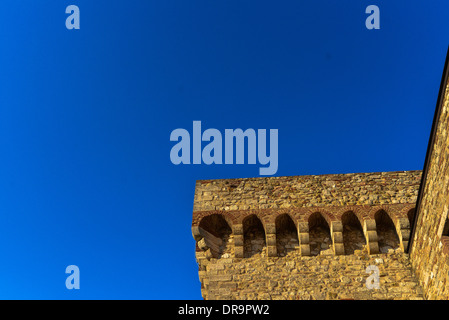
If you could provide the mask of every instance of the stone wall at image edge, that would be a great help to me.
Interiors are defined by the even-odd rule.
[[[417,209],[418,215],[413,241],[410,249],[410,253],[413,269],[418,278],[427,299],[449,299],[449,281],[448,277],[449,267],[449,238],[444,234],[449,205],[449,89],[446,85],[439,119],[437,123],[435,137],[431,152],[428,160],[426,181],[423,187],[422,199]]]

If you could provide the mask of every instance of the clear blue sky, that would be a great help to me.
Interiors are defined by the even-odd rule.
[[[259,165],[173,165],[170,161],[170,132],[177,128],[191,129],[193,120],[201,120],[204,128],[279,129],[279,169],[276,176],[422,169],[449,39],[448,4],[447,0],[419,1],[378,0],[302,1],[170,0],[166,1],[2,0],[0,13],[0,299],[201,299],[191,226],[195,180],[258,176]],[[80,30],[67,30],[65,8],[71,4],[79,5],[81,16]],[[65,268],[72,264],[78,265],[81,273],[80,290],[67,290]],[[379,5],[381,30],[367,30],[365,8],[371,4]]]

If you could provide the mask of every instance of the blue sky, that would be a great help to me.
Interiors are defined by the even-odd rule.
[[[191,226],[195,180],[259,176],[259,165],[173,165],[170,161],[170,132],[178,127],[192,131],[192,122],[200,119],[204,128],[279,129],[279,169],[276,176],[422,169],[448,43],[447,1],[435,0],[429,5],[422,1],[241,1],[171,0],[167,1],[3,0],[0,12],[0,299],[201,299]],[[72,263],[80,267],[80,290],[67,290],[65,268]],[[365,9],[370,3],[380,7],[380,30],[367,30]],[[80,30],[67,30],[65,8],[73,3],[80,8]]]

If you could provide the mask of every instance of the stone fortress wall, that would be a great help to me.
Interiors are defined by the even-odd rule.
[[[198,181],[196,187],[192,231],[197,243],[196,254],[204,299],[423,299],[423,293],[412,271],[408,254],[404,253],[410,237],[410,224],[412,220],[421,177],[421,171],[393,172],[237,179]],[[377,266],[380,278],[380,289],[367,289],[366,280],[372,274],[365,269],[370,266]]]

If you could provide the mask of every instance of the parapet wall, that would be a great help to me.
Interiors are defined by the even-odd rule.
[[[339,299],[345,298],[384,299],[418,299],[422,297],[422,292],[411,271],[408,255],[404,252],[408,245],[410,234],[410,222],[413,216],[421,175],[420,171],[395,172],[239,179],[198,181],[196,187],[192,229],[193,236],[197,242],[196,252],[203,297],[207,299],[284,299],[288,298]],[[381,288],[371,290],[366,287],[366,278],[370,275],[366,271],[367,266],[377,266],[380,273]]]
[[[225,211],[232,210],[266,209],[287,208],[360,205],[371,205],[415,203],[418,192],[421,176],[421,171],[402,171],[398,172],[362,173],[301,176],[257,178],[210,180],[197,181],[195,191],[193,212],[213,210]]]

